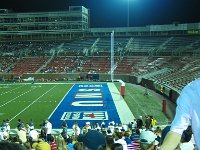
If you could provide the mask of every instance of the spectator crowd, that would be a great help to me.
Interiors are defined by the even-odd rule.
[[[159,148],[166,134],[170,130],[168,126],[163,129],[163,127],[156,126],[156,120],[151,116],[148,115],[144,117],[140,116],[128,124],[119,124],[112,121],[107,125],[105,123],[103,119],[100,125],[97,121],[93,126],[90,122],[86,122],[84,127],[79,127],[78,121],[75,121],[72,127],[68,127],[66,121],[63,121],[61,125],[62,131],[58,134],[52,134],[52,123],[47,119],[42,122],[40,130],[35,129],[33,120],[31,119],[29,123],[24,124],[23,120],[21,119],[18,120],[17,130],[17,134],[15,135],[10,134],[10,123],[8,119],[3,121],[1,126],[0,139],[0,149],[4,149],[15,150],[19,149],[22,150],[155,150]],[[191,126],[183,133],[181,141],[177,149],[185,149],[185,147],[189,148],[194,149],[195,143],[192,142],[192,132]],[[74,132],[68,133],[69,128]]]

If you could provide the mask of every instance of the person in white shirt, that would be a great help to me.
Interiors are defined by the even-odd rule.
[[[72,128],[74,132],[75,137],[78,137],[81,131],[78,125],[78,122],[76,120],[74,124],[72,127]]]
[[[34,141],[38,141],[39,135],[39,134],[36,130],[32,129],[30,129],[29,135],[32,139]]]
[[[123,150],[128,150],[126,141],[122,139],[122,134],[120,132],[116,132],[114,136],[115,138],[115,143],[118,143],[122,145],[123,146]]]
[[[46,136],[46,140],[49,139],[50,135],[51,137],[52,128],[52,124],[50,123],[48,119],[46,119],[45,122]]]
[[[1,129],[0,136],[0,140],[3,141],[8,139],[8,133],[7,133],[5,128],[3,126]]]
[[[161,146],[160,150],[174,150],[178,145],[181,139],[181,136],[184,130],[186,130],[189,125],[191,124],[195,140],[196,146],[200,149],[200,123],[200,108],[199,110],[200,102],[199,98],[200,96],[200,79],[196,79],[184,87],[180,95],[177,100],[177,104],[176,113],[175,117],[171,125],[171,126],[170,130],[166,136],[162,145]]]

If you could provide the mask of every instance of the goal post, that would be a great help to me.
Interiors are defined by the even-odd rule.
[[[114,66],[114,31],[112,31],[111,36],[111,54],[110,52],[111,56],[110,61],[111,61],[110,72],[111,77],[111,81],[115,80],[114,79],[114,69],[115,71]]]
[[[125,95],[125,82],[123,80],[119,79],[116,79],[112,81],[115,82],[113,81],[121,83],[120,90],[120,94],[124,99]]]

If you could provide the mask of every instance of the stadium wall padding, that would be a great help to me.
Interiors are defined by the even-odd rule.
[[[48,73],[42,74],[44,73],[40,73],[36,74],[25,74],[21,77],[24,78],[33,77],[38,80],[40,81],[45,80],[56,80],[65,81],[69,80],[73,81],[82,80],[86,80],[87,73]],[[139,78],[135,76],[127,74],[115,74],[114,77],[114,79],[120,79],[126,82],[134,84],[140,84],[145,87],[145,86],[150,89],[155,91],[158,92],[158,89],[155,88],[154,81],[147,79],[142,78],[141,81],[142,82],[139,82]],[[179,93],[178,92],[171,89],[169,93],[166,95],[165,96],[169,98],[172,102],[176,103],[176,100],[179,95]],[[99,74],[99,81],[110,81],[110,74]],[[16,77],[17,77],[17,75],[11,74],[1,74],[5,80],[10,80]]]

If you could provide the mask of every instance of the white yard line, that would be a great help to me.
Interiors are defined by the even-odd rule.
[[[40,96],[30,104],[17,114],[12,118],[9,120],[11,121],[21,114],[22,113],[32,105],[36,102],[42,97],[45,95],[57,86],[56,84],[55,86],[54,86],[47,91],[43,94]]]
[[[21,86],[13,89],[11,89],[11,90],[1,94],[0,95],[3,95],[10,92],[20,88],[23,86]]]
[[[147,114],[143,108],[135,99],[132,95],[133,94],[130,94],[129,90],[127,90],[128,94],[138,106],[140,109],[141,111],[142,109],[142,111],[146,116]]]
[[[28,91],[12,99],[1,105],[0,104],[0,108],[4,106],[18,98],[34,90],[35,89],[32,89]]]
[[[75,84],[68,90],[68,91],[64,96],[60,102],[59,103],[54,110],[50,115],[48,118],[48,119],[51,118],[51,117],[56,110],[60,105],[66,96],[71,90],[74,86]]]

